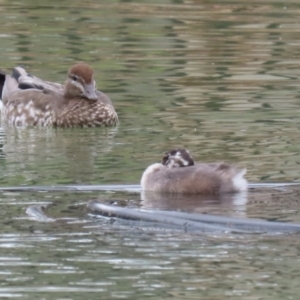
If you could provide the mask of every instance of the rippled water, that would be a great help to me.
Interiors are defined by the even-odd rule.
[[[250,182],[287,182],[300,181],[299,111],[299,16],[300,4],[296,1],[215,1],[179,0],[149,1],[112,0],[102,1],[0,1],[0,68],[7,70],[20,63],[32,73],[45,79],[63,82],[68,68],[76,61],[89,62],[95,70],[98,87],[112,98],[120,119],[119,127],[110,129],[24,129],[0,128],[0,186],[40,185],[137,184],[145,167],[161,158],[164,151],[180,146],[188,148],[197,160],[227,160],[247,167]],[[136,192],[108,191],[52,191],[43,192],[1,191],[0,268],[0,297],[36,299],[118,299],[158,299],[162,298],[189,299],[297,299],[299,294],[298,277],[300,272],[298,235],[244,235],[224,234],[208,235],[113,226],[106,220],[96,219],[87,212],[84,205],[92,199],[126,206],[202,212],[241,217],[251,217],[300,223],[299,206],[299,187],[252,188],[246,197],[148,199]],[[56,222],[42,223],[29,220],[24,211],[31,204],[51,203],[47,213]]]

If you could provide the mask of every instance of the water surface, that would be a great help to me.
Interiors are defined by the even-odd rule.
[[[138,184],[142,171],[151,163],[160,160],[164,152],[174,147],[187,147],[196,159],[208,161],[225,160],[247,167],[249,182],[299,182],[299,84],[299,17],[300,4],[295,1],[220,1],[175,0],[153,1],[51,1],[14,1],[0,0],[0,53],[1,69],[9,70],[20,63],[32,73],[45,79],[63,82],[68,68],[76,61],[86,61],[95,69],[98,88],[110,96],[119,115],[120,123],[117,128],[67,129],[16,129],[2,127],[0,133],[0,186],[116,184]],[[0,297],[36,299],[110,299],[206,298],[215,299],[297,299],[299,291],[297,278],[300,272],[298,235],[206,235],[113,226],[102,219],[94,219],[85,209],[85,204],[92,199],[126,206],[202,212],[239,217],[257,217],[269,220],[299,222],[299,187],[252,188],[246,198],[233,197],[213,198],[147,199],[135,192],[109,191],[71,191],[41,192],[1,191],[0,269]],[[30,204],[53,203],[48,212],[55,222],[41,223],[29,220],[24,211]]]

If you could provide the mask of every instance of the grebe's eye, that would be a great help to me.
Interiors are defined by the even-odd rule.
[[[169,156],[167,152],[166,154],[162,159],[162,164],[165,165],[166,165],[169,159]]]
[[[72,75],[71,79],[72,77],[72,80],[77,81],[77,79],[78,79],[76,75]]]

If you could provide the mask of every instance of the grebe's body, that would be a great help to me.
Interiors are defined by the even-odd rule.
[[[246,169],[240,169],[233,165],[222,163],[214,163],[210,164],[202,163],[195,163],[189,152],[184,149],[177,149],[169,152],[165,155],[161,163],[156,163],[149,166],[142,175],[141,184],[143,190],[148,191],[163,193],[201,194],[213,194],[228,193],[246,191],[247,189],[247,180],[243,177],[246,173]]]

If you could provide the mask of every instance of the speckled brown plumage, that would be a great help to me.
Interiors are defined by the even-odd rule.
[[[8,124],[14,126],[58,126],[63,127],[84,126],[112,126],[117,123],[118,117],[108,96],[101,92],[95,89],[95,83],[93,77],[93,70],[86,64],[81,63],[75,65],[69,69],[68,76],[64,86],[56,83],[48,82],[27,74],[25,70],[19,67],[14,70],[14,76],[6,75],[2,93],[2,120]]]

